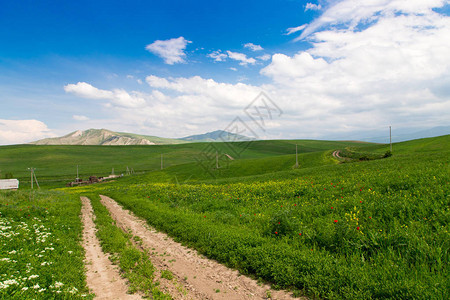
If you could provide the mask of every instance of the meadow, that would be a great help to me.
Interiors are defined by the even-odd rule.
[[[93,205],[99,217],[99,227],[113,224],[96,198],[100,193],[111,197],[153,226],[205,255],[260,280],[269,282],[276,288],[291,289],[295,294],[327,299],[448,299],[450,295],[449,259],[450,237],[448,230],[449,218],[449,178],[450,135],[394,144],[393,156],[383,158],[389,145],[315,141],[264,141],[251,143],[238,160],[222,161],[219,170],[212,167],[206,170],[191,158],[203,150],[206,144],[191,144],[164,146],[168,164],[163,170],[158,170],[161,148],[135,146],[127,147],[104,147],[16,146],[0,147],[0,162],[9,162],[8,169],[13,171],[28,165],[42,163],[41,170],[53,183],[48,183],[47,187],[53,187],[72,172],[74,162],[80,161],[94,173],[109,172],[105,165],[114,162],[117,169],[133,161],[135,170],[145,171],[144,174],[124,177],[113,182],[74,188],[65,188],[44,192],[37,200],[59,205],[58,199],[66,199],[61,203],[71,203],[62,210],[73,215],[79,214],[79,195],[85,195],[93,199]],[[35,203],[25,197],[27,193],[1,192],[2,202]],[[130,245],[117,233],[102,237],[114,236],[110,243],[123,246],[105,250],[119,254]],[[342,161],[332,157],[332,152],[337,149],[350,154],[354,159]],[[299,168],[295,170],[295,144],[299,144]],[[23,160],[13,158],[14,149],[23,153]],[[3,251],[5,258],[14,259],[9,248]],[[74,287],[83,292],[83,284],[80,280]],[[15,285],[8,284],[8,288],[23,292]],[[138,262],[141,258],[133,250],[125,251],[134,254]],[[79,236],[71,236],[72,243],[77,243]],[[227,149],[225,144],[214,144],[220,149]],[[115,226],[106,228],[106,232],[118,230]],[[54,286],[54,281],[46,280],[47,287]],[[3,204],[1,212],[10,210]],[[72,280],[60,279],[66,285]],[[366,155],[369,160],[359,160]],[[149,290],[153,283],[148,281]]]
[[[113,168],[115,174],[126,174],[127,167],[134,170],[137,175],[161,169],[161,154],[163,154],[163,169],[173,167],[177,168],[188,165],[188,172],[192,165],[197,165],[196,161],[210,144],[206,143],[188,143],[190,144],[170,145],[136,146],[48,146],[26,145],[0,146],[0,179],[9,173],[21,181],[21,187],[26,188],[30,186],[30,167],[36,168],[35,173],[40,185],[47,189],[62,187],[68,182],[72,181],[76,178],[78,165],[80,178],[86,179],[93,175],[98,177],[110,175]],[[239,164],[239,159],[255,159],[295,153],[295,144],[299,144],[299,153],[316,153],[332,149],[350,146],[362,146],[358,143],[308,140],[290,141],[256,141],[248,145],[234,144],[232,148],[240,154],[233,163]],[[227,143],[213,143],[215,149],[222,153],[230,153],[234,156]]]
[[[192,181],[187,184],[174,183],[152,182],[150,177],[133,185],[129,180],[104,186],[98,185],[81,189],[110,196],[154,226],[204,254],[242,272],[273,283],[275,287],[293,289],[295,293],[328,299],[360,299],[383,298],[414,299],[447,299],[449,295],[449,257],[450,235],[448,231],[449,209],[449,136],[398,144],[392,157],[355,163],[324,165],[256,176],[216,179],[208,181]],[[373,145],[361,150],[385,153],[387,146]]]
[[[11,191],[7,192],[1,191],[0,196],[0,299],[92,299],[93,295],[89,294],[85,281],[83,258],[84,254],[81,244],[81,222],[79,216],[81,205],[79,197],[65,193],[44,191],[36,192]]]

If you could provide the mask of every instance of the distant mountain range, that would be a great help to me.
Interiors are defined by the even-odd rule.
[[[79,130],[60,137],[43,139],[30,143],[37,145],[152,145],[175,144],[198,142],[213,142],[236,141],[247,141],[252,139],[245,136],[219,130],[203,134],[193,135],[177,139],[163,138],[159,137],[111,131],[106,129],[91,129],[83,131]],[[450,126],[442,126],[420,131],[407,130],[398,131],[394,128],[392,132],[392,142],[398,142],[429,137],[440,136],[450,134]],[[346,135],[325,137],[325,139],[332,140],[355,140],[378,143],[389,143],[389,132],[387,128],[386,132],[363,132],[351,133]]]
[[[62,137],[48,138],[29,143],[31,144],[40,145],[153,145],[174,144],[178,144],[194,142],[214,142],[250,140],[250,138],[220,130],[203,134],[190,136],[178,139],[174,139],[128,133],[116,132],[105,129],[90,129],[83,131],[79,130],[68,134]]]
[[[215,130],[217,131],[210,132],[203,134],[195,135],[187,136],[189,137],[180,138],[180,140],[196,142],[215,142],[236,141],[246,141],[251,140],[250,138],[245,136],[228,132],[221,130]]]
[[[170,144],[178,144],[185,143],[187,142],[177,139],[161,138],[159,137],[142,135],[127,133],[115,132],[105,129],[91,129],[83,131],[79,130],[61,137],[41,139],[30,144],[43,145],[147,145]]]

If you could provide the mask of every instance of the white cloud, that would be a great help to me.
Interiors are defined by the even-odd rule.
[[[322,8],[323,7],[319,4],[307,3],[305,7],[305,11],[312,10],[321,10]]]
[[[444,87],[450,83],[450,61],[447,56],[450,51],[450,18],[432,11],[431,7],[441,5],[442,1],[360,1],[346,0],[334,5],[320,17],[307,26],[303,34],[310,34],[311,48],[291,56],[279,53],[273,55],[271,64],[261,70],[261,74],[269,77],[273,81],[270,86],[285,105],[285,110],[298,113],[301,126],[311,127],[315,123],[314,127],[319,131],[342,131],[359,129],[378,128],[394,123],[400,126],[432,126],[449,124],[444,111],[450,111],[450,94]],[[363,25],[353,22],[353,17],[364,21]],[[333,26],[317,31],[327,22]]]
[[[245,66],[249,64],[255,64],[256,62],[257,61],[253,58],[248,58],[245,54],[236,52],[227,51],[228,57],[234,60],[236,60],[240,62],[239,64]]]
[[[265,54],[261,56],[256,57],[259,59],[265,61],[270,60],[272,56],[268,54]]]
[[[183,37],[174,38],[167,40],[158,40],[146,46],[146,50],[155,54],[163,58],[166,64],[172,65],[176,63],[184,63],[185,61],[184,59],[186,55],[184,51],[188,43],[191,43],[191,41],[187,40]]]
[[[146,101],[142,93],[133,91],[134,92],[129,93],[122,89],[113,89],[112,91],[99,89],[87,83],[83,82],[79,82],[76,84],[69,84],[63,87],[67,93],[71,93],[83,98],[92,99],[98,99],[111,100],[110,104],[113,105],[132,108],[135,107],[141,107],[145,105]]]
[[[242,83],[224,83],[198,76],[189,77],[167,78],[152,75],[145,78],[153,92],[146,94],[121,90],[124,94],[142,98],[145,102],[135,107],[116,105],[117,90],[102,90],[85,83],[65,86],[67,91],[81,96],[104,100],[110,103],[109,111],[112,120],[102,120],[103,127],[126,131],[171,137],[177,137],[224,128],[237,116],[243,116],[243,110],[261,90],[265,90],[270,97],[284,112],[280,119],[266,123],[273,128],[267,130],[264,136],[270,138],[322,138],[325,134],[329,138],[341,133],[386,128],[392,124],[392,128],[447,125],[450,108],[450,62],[448,58],[450,51],[450,17],[431,11],[432,3],[439,7],[440,1],[418,1],[382,0],[358,1],[344,0],[330,7],[316,20],[307,25],[287,30],[292,33],[308,29],[308,40],[310,48],[291,55],[280,53],[272,54],[270,63],[260,71],[268,83],[260,86]],[[256,64],[256,58],[249,58],[242,53],[218,51],[225,57],[239,61],[241,65]],[[354,24],[352,8],[365,17]],[[336,16],[329,24],[322,16]],[[312,30],[319,19],[322,24]],[[393,9],[380,8],[381,3]]]
[[[45,123],[37,120],[10,120],[0,119],[0,145],[16,144],[27,143],[44,138],[50,137],[54,136]]]
[[[288,28],[286,33],[286,35],[289,35],[296,32],[303,30],[305,27],[306,29],[307,24],[305,24],[300,26]]]
[[[73,115],[72,118],[77,121],[86,121],[90,119],[86,116],[82,115]]]
[[[96,99],[110,99],[114,97],[114,93],[110,92],[112,91],[102,90],[98,89],[89,84],[85,82],[79,82],[76,84],[69,84],[65,86],[64,87],[65,92],[70,93],[72,93],[83,98]]]
[[[412,14],[417,16],[430,13],[432,8],[443,6],[449,0],[429,0],[425,1],[421,0],[372,0],[368,1],[352,0],[342,0],[344,1],[335,2],[317,19],[305,27],[302,33],[296,40],[304,39],[316,31],[327,26],[334,26],[338,25],[349,24],[349,28],[353,29],[362,24],[371,23],[383,18],[392,16],[400,12],[406,14]]]
[[[259,45],[256,45],[252,43],[247,43],[243,45],[245,46],[243,47],[248,48],[253,51],[260,51],[264,49]]]
[[[237,71],[237,69],[233,67],[228,68],[233,71]]]
[[[228,55],[224,53],[222,53],[219,49],[218,51],[214,51],[208,54],[207,56],[214,59],[215,61],[220,62],[225,61],[227,59]]]

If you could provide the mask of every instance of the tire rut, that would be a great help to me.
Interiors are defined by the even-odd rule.
[[[110,198],[101,195],[101,201],[107,208],[119,227],[135,236],[138,236],[142,241],[142,246],[152,254],[151,259],[156,268],[160,270],[169,270],[174,276],[179,285],[178,290],[180,290],[180,284],[187,293],[171,294],[176,299],[267,299],[270,293],[271,299],[294,299],[287,291],[276,291],[271,289],[269,285],[265,284],[260,284],[256,281],[240,274],[238,271],[230,269],[215,261],[205,258],[196,251],[183,246],[175,241],[167,235],[153,229],[143,220],[138,218],[131,212],[122,208],[117,202]]]
[[[85,197],[81,197],[82,205],[81,214],[82,212],[83,234],[82,244],[85,250],[85,256],[86,276],[87,284],[90,290],[96,295],[96,299],[143,299],[138,295],[133,295],[127,294],[128,288],[125,280],[120,275],[117,267],[113,265],[106,254],[102,251],[99,240],[96,235],[96,227],[94,223],[95,216],[89,199]]]

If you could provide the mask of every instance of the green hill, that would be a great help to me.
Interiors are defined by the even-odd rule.
[[[116,174],[126,174],[127,167],[137,173],[147,173],[147,177],[163,178],[181,173],[180,180],[185,180],[193,174],[196,179],[211,179],[210,175],[199,165],[199,161],[205,163],[207,157],[214,159],[216,151],[221,153],[221,161],[229,163],[229,168],[220,168],[220,177],[252,175],[290,169],[295,163],[295,144],[299,145],[299,153],[318,153],[328,149],[343,148],[349,146],[360,147],[368,144],[349,142],[321,141],[307,140],[290,141],[282,140],[280,141],[257,141],[246,143],[192,143],[173,145],[157,145],[145,146],[141,145],[119,146],[112,147],[79,145],[72,146],[66,145],[17,145],[0,147],[0,169],[3,174],[11,173],[21,181],[21,187],[29,183],[29,172],[27,168],[32,167],[36,168],[36,175],[43,186],[56,187],[63,186],[65,182],[72,181],[76,176],[77,164],[79,168],[79,176],[83,179],[92,175],[99,176],[106,176],[111,174],[113,167]],[[161,167],[161,153],[163,157],[164,175],[157,172]],[[255,160],[250,169],[246,165],[251,162],[247,159]],[[303,165],[311,164],[310,160]]]
[[[91,129],[83,131],[79,130],[68,134],[62,137],[50,138],[42,139],[29,144],[42,145],[145,145],[168,144],[177,144],[186,143],[186,141],[164,138],[153,136],[141,135],[129,133],[115,132],[104,129]]]
[[[331,155],[331,150],[338,149],[374,155],[386,153],[390,145],[363,145],[314,141],[266,141],[249,146],[245,156],[217,169],[213,160],[208,172],[193,163],[184,163],[140,176],[125,178],[109,184],[66,189],[66,192],[88,194],[94,197],[99,194],[110,196],[154,227],[208,257],[281,288],[294,289],[294,294],[326,299],[448,299],[450,295],[448,287],[450,270],[449,196],[450,135],[393,144],[393,155],[387,158],[341,163]],[[296,157],[289,153],[295,143],[301,144],[300,149],[316,150],[299,154],[300,168],[292,169]]]

